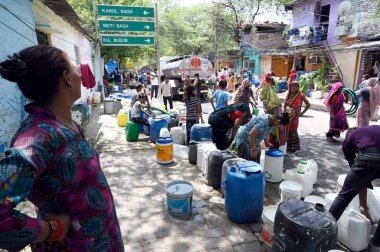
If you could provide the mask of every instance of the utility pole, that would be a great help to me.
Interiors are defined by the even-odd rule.
[[[157,59],[157,73],[159,84],[161,83],[160,63],[160,58],[159,41],[159,32],[158,15],[158,0],[156,0],[155,3],[155,11],[156,35],[156,41]]]

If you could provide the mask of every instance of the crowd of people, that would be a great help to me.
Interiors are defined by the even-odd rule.
[[[35,251],[82,251],[100,248],[105,251],[123,251],[124,247],[112,194],[101,168],[97,152],[87,141],[81,128],[71,119],[71,109],[75,101],[80,97],[81,79],[78,69],[70,63],[67,55],[59,49],[48,46],[32,46],[12,55],[0,63],[0,74],[3,78],[16,83],[24,96],[33,101],[24,107],[29,115],[13,138],[9,148],[0,162],[1,175],[0,180],[0,243],[5,248],[13,250],[21,249],[30,243]],[[292,70],[290,77],[289,90],[283,105],[277,94],[273,71],[265,75],[258,89],[263,104],[264,114],[252,116],[252,112],[257,104],[251,81],[244,73],[238,74],[218,73],[213,77],[218,85],[210,100],[214,111],[210,114],[208,122],[214,130],[213,139],[218,149],[223,150],[234,146],[239,157],[260,162],[263,141],[267,148],[279,148],[287,143],[289,151],[297,152],[301,149],[298,129],[300,117],[310,108],[310,103],[301,90]],[[343,152],[350,166],[350,170],[342,189],[329,211],[338,219],[355,195],[359,195],[364,214],[368,215],[366,200],[366,188],[371,186],[371,182],[380,176],[380,126],[368,126],[370,120],[376,120],[380,103],[380,90],[379,77],[365,79],[357,93],[362,99],[357,116],[357,128],[350,129],[343,144]],[[343,91],[344,84],[338,81],[331,84],[331,89],[325,103],[330,115],[330,127],[326,135],[328,142],[335,142],[334,137],[338,137],[349,128],[344,107],[347,98]],[[186,108],[186,119],[187,141],[189,143],[190,130],[193,125],[203,121],[200,91],[201,80],[196,73],[193,85],[188,75],[184,79],[184,101]],[[142,83],[136,86],[137,93],[132,96],[132,119],[135,123],[147,125],[147,120],[141,115],[154,116],[146,110],[149,106],[149,98]],[[161,84],[156,75],[150,74],[151,99],[162,95],[167,110],[172,108],[173,93],[167,78]],[[38,208],[38,218],[33,218],[14,210],[15,205],[26,199],[32,201]],[[371,242],[375,246],[380,246],[380,227]]]

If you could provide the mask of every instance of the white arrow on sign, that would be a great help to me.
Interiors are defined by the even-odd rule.
[[[148,15],[150,13],[148,11],[144,11],[143,13],[144,15]]]
[[[150,39],[146,39],[145,42],[150,43]]]
[[[151,26],[147,25],[143,27],[146,28],[148,31],[150,27]]]

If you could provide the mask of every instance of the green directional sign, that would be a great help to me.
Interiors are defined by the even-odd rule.
[[[154,46],[155,44],[155,37],[153,36],[137,36],[117,35],[101,35],[101,44],[104,46]]]
[[[154,18],[155,15],[153,7],[144,7],[128,6],[106,5],[98,5],[97,8],[99,17],[100,16],[107,16],[126,17],[130,17],[149,18]]]
[[[99,30],[102,31],[114,31],[135,32],[154,32],[155,30],[155,23],[153,22],[144,22],[130,21],[110,20],[99,20]]]

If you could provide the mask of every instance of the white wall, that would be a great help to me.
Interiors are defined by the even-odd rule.
[[[0,61],[3,61],[7,56],[17,52],[27,47],[37,44],[36,33],[33,31],[34,27],[34,20],[33,15],[32,2],[28,0],[0,0],[0,3],[4,5],[10,12],[0,7],[0,36],[1,40],[0,53]],[[1,92],[0,101],[0,158],[4,148],[8,146],[13,136],[19,127],[21,121],[25,118],[24,105],[26,101],[15,83],[8,82],[0,77],[0,88]],[[11,12],[21,18],[28,25],[26,25],[10,13]],[[5,26],[6,25],[10,26],[12,29]]]
[[[338,64],[342,72],[343,76],[343,82],[345,86],[346,87],[350,88],[355,87],[354,82],[355,82],[355,78],[357,74],[356,63],[357,65],[357,51],[335,51],[334,54]]]
[[[64,51],[68,55],[71,62],[75,65],[76,64],[75,49],[74,45],[80,47],[80,64],[88,64],[94,73],[94,70],[92,60],[92,51],[91,44],[87,38],[73,27],[66,21],[62,18],[58,16],[50,9],[46,6],[42,4],[39,0],[35,0],[33,5],[36,24],[47,24],[51,26],[45,30],[41,28],[42,31],[50,34],[52,47],[54,46]],[[82,86],[82,95],[80,99],[75,103],[86,103],[88,96],[92,97],[92,91]]]

